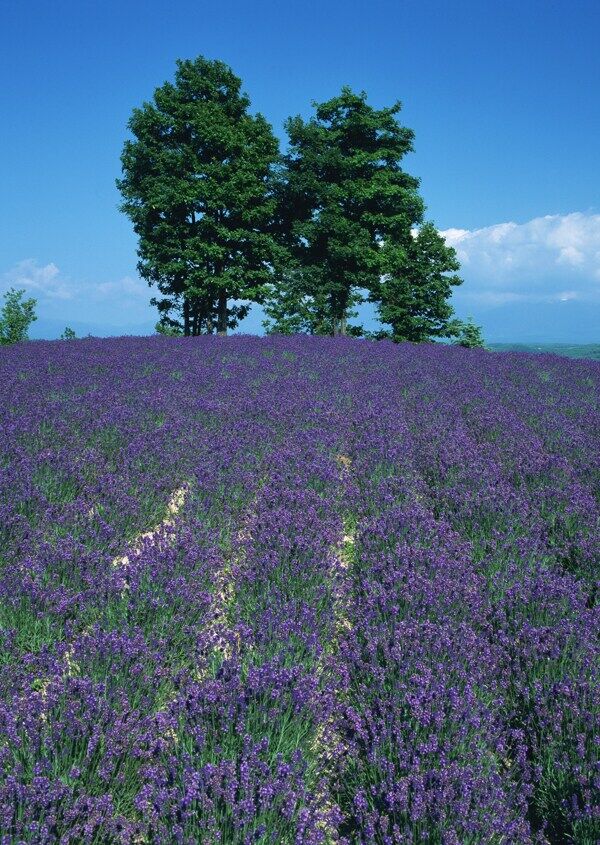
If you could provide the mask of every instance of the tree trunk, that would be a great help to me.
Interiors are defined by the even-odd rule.
[[[192,332],[193,336],[199,335],[199,314],[197,306],[194,310],[193,319]]]
[[[220,290],[218,298],[218,311],[217,334],[221,336],[227,336],[227,294],[225,290]]]
[[[346,335],[347,327],[347,317],[345,312],[344,312],[340,320],[340,333],[341,337]]]
[[[184,327],[184,336],[190,336],[190,310],[189,301],[186,296],[183,305]]]
[[[339,332],[338,330],[337,307],[337,300],[336,295],[332,294],[330,303],[332,323],[332,333],[334,338],[338,336]]]

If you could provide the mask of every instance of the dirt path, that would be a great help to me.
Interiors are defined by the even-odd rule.
[[[127,569],[130,564],[132,558],[140,555],[146,543],[153,545],[161,536],[169,533],[169,529],[173,528],[176,518],[183,507],[189,491],[189,485],[184,484],[173,492],[167,504],[167,512],[163,520],[151,529],[136,536],[130,544],[130,550],[128,554],[115,557],[112,562],[112,566],[117,569],[122,568]]]
[[[230,627],[231,611],[235,604],[235,584],[233,570],[243,565],[243,546],[251,537],[252,525],[256,515],[255,510],[257,498],[256,494],[244,513],[241,526],[235,534],[231,552],[225,555],[222,566],[215,575],[213,596],[209,610],[207,624],[203,627],[210,652],[224,660],[229,660],[233,656],[234,646],[238,651],[241,646],[239,634]],[[198,680],[204,680],[208,675],[210,659],[208,654],[206,664],[202,669],[198,669],[196,676]]]
[[[326,709],[326,717],[317,729],[312,747],[316,760],[317,798],[321,819],[319,824],[325,836],[325,842],[330,845],[339,841],[337,822],[341,817],[340,811],[331,794],[330,784],[335,781],[337,763],[344,754],[343,742],[335,727],[335,704],[339,702],[345,693],[338,689],[334,706],[330,702]],[[354,542],[354,529],[345,521],[342,539],[331,551],[331,559],[328,578],[333,599],[333,632],[324,649],[317,664],[316,671],[319,682],[324,681],[331,664],[331,658],[337,654],[340,639],[344,632],[351,629],[351,623],[347,614],[347,603],[350,590],[349,572],[352,561]],[[338,454],[337,459],[340,466],[340,477],[342,481],[350,473],[352,461],[348,456]]]

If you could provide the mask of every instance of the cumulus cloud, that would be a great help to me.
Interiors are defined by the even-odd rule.
[[[150,332],[156,320],[156,311],[150,304],[152,293],[147,284],[134,276],[125,276],[119,279],[106,281],[74,280],[61,271],[55,263],[42,264],[35,259],[28,258],[19,262],[6,272],[0,271],[0,306],[2,294],[10,288],[25,289],[27,295],[36,298],[38,319],[31,334],[39,337],[58,336],[57,326],[71,325],[80,333],[91,332],[95,334],[133,332]]]
[[[600,303],[600,214],[588,214],[577,212],[566,215],[549,215],[531,220],[523,224],[508,222],[474,230],[451,228],[441,232],[447,242],[456,249],[465,283],[457,292],[460,298],[480,305],[495,306],[510,303],[556,303],[573,301]]]
[[[2,287],[6,290],[11,287],[23,288],[29,293],[45,296],[51,299],[67,300],[73,298],[73,288],[69,281],[62,276],[57,266],[53,263],[40,266],[35,259],[30,258],[20,261],[4,274]]]
[[[62,273],[53,262],[41,266],[35,259],[27,258],[17,263],[1,277],[0,289],[6,290],[12,287],[25,289],[27,293],[55,300],[72,300],[76,303],[84,300],[105,301],[118,301],[124,298],[131,300],[149,300],[149,286],[138,278],[127,276],[115,281],[76,284]]]

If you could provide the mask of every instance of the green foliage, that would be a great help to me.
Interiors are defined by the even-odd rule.
[[[459,323],[458,330],[458,337],[455,343],[466,348],[485,348],[485,342],[482,333],[482,329],[474,323],[473,318],[471,316],[466,323]]]
[[[12,288],[4,294],[4,304],[0,312],[0,345],[7,345],[23,341],[28,338],[28,330],[31,323],[37,319],[34,310],[37,303],[35,299],[22,300],[26,290]]]
[[[372,291],[371,300],[377,303],[378,316],[383,324],[391,325],[391,331],[384,334],[395,341],[420,342],[434,338],[453,336],[460,330],[459,322],[453,318],[453,309],[449,302],[452,286],[461,284],[460,277],[448,274],[457,272],[459,265],[454,249],[446,245],[444,240],[430,221],[420,226],[419,231],[401,244],[386,240],[381,249],[383,275],[378,284]]]
[[[348,327],[352,307],[364,300],[365,291],[371,301],[380,303],[381,318],[392,325],[391,336],[396,339],[419,338],[446,334],[452,310],[446,302],[451,285],[460,284],[459,278],[444,275],[458,268],[454,251],[446,246],[431,224],[425,224],[415,240],[410,231],[423,222],[424,206],[418,192],[418,180],[401,169],[400,160],[413,149],[413,131],[400,125],[396,118],[401,103],[378,110],[367,104],[365,93],[356,94],[344,86],[340,95],[322,104],[315,103],[316,114],[306,122],[299,116],[286,121],[290,144],[277,185],[279,201],[278,228],[298,272],[285,272],[271,290],[266,309],[268,331],[344,334],[362,334],[360,327]]]
[[[183,336],[183,330],[177,321],[170,320],[165,314],[155,325],[155,331],[159,334],[166,336],[172,337]]]
[[[312,294],[307,292],[309,286],[301,270],[295,269],[288,272],[283,275],[278,286],[272,285],[264,307],[267,318],[262,324],[268,334],[278,334],[289,335],[299,333],[314,335],[333,334],[333,326],[326,292],[316,287]]]
[[[336,98],[314,105],[315,113],[308,121],[299,116],[288,119],[289,150],[281,159],[272,129],[262,114],[249,115],[250,100],[241,90],[241,81],[226,64],[200,57],[193,61],[178,61],[175,80],[156,89],[152,100],[135,109],[128,124],[133,137],[125,142],[121,158],[123,177],[116,182],[123,196],[122,210],[129,216],[138,237],[139,273],[161,294],[150,300],[160,311],[156,331],[168,335],[226,332],[246,316],[252,302],[264,303],[267,318],[263,324],[269,333],[364,334],[361,326],[348,324],[357,315],[353,307],[367,299],[375,304],[385,329],[374,336],[415,341],[458,335],[460,328],[449,302],[452,287],[459,284],[457,256],[430,223],[424,223],[418,180],[401,169],[402,158],[413,149],[413,132],[399,123],[400,102],[378,110],[368,104],[366,92],[356,93],[346,86]]]
[[[126,141],[121,155],[123,178],[116,181],[124,200],[121,208],[130,218],[138,237],[139,273],[151,284],[156,284],[162,296],[152,300],[161,314],[160,324],[180,328],[185,335],[218,332],[224,334],[249,312],[249,302],[260,302],[282,253],[270,229],[276,206],[272,184],[274,166],[278,158],[278,144],[271,127],[262,114],[249,115],[250,100],[241,90],[241,81],[225,63],[199,57],[193,61],[178,61],[174,84],[169,82],[155,90],[153,100],[134,110],[128,125],[134,139]],[[229,305],[229,300],[244,300],[243,304]]]
[[[63,332],[60,337],[61,340],[72,340],[77,338],[75,331],[71,328],[67,326]]]

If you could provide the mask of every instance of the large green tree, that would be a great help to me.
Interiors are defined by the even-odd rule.
[[[125,142],[121,158],[123,176],[116,181],[123,197],[122,209],[131,219],[138,238],[139,271],[141,276],[156,286],[162,295],[151,300],[159,309],[161,325],[167,330],[181,330],[186,336],[216,331],[223,335],[247,313],[250,301],[261,302],[281,252],[270,228],[277,203],[271,185],[274,164],[278,159],[278,144],[270,125],[261,114],[248,114],[250,100],[241,90],[241,81],[226,64],[201,57],[194,60],[178,61],[174,84],[168,82],[155,90],[153,100],[134,110],[128,125],[133,137]]]
[[[462,283],[456,272],[460,269],[454,248],[449,247],[431,222],[427,222],[398,242],[391,240],[385,242],[381,249],[382,275],[371,291],[370,298],[377,306],[378,316],[381,322],[391,326],[391,330],[378,333],[379,337],[390,337],[396,341],[420,342],[431,339],[456,335],[460,329],[460,322],[454,318],[454,312],[449,300],[453,287]]]
[[[315,115],[308,120],[296,117],[285,122],[290,144],[278,185],[279,228],[297,269],[280,277],[267,303],[268,330],[284,331],[291,325],[309,326],[313,332],[325,331],[334,335],[361,332],[347,323],[354,306],[367,298],[379,304],[382,319],[392,320],[394,338],[422,332],[409,324],[417,321],[431,329],[430,335],[443,334],[453,312],[443,295],[460,279],[444,275],[456,269],[455,255],[431,226],[424,225],[416,241],[411,233],[423,223],[424,205],[419,193],[419,180],[402,170],[401,161],[413,148],[414,132],[398,123],[399,103],[378,110],[368,104],[365,92],[357,94],[345,86],[340,95],[324,103],[314,103]],[[414,287],[411,303],[404,302],[406,285]]]

